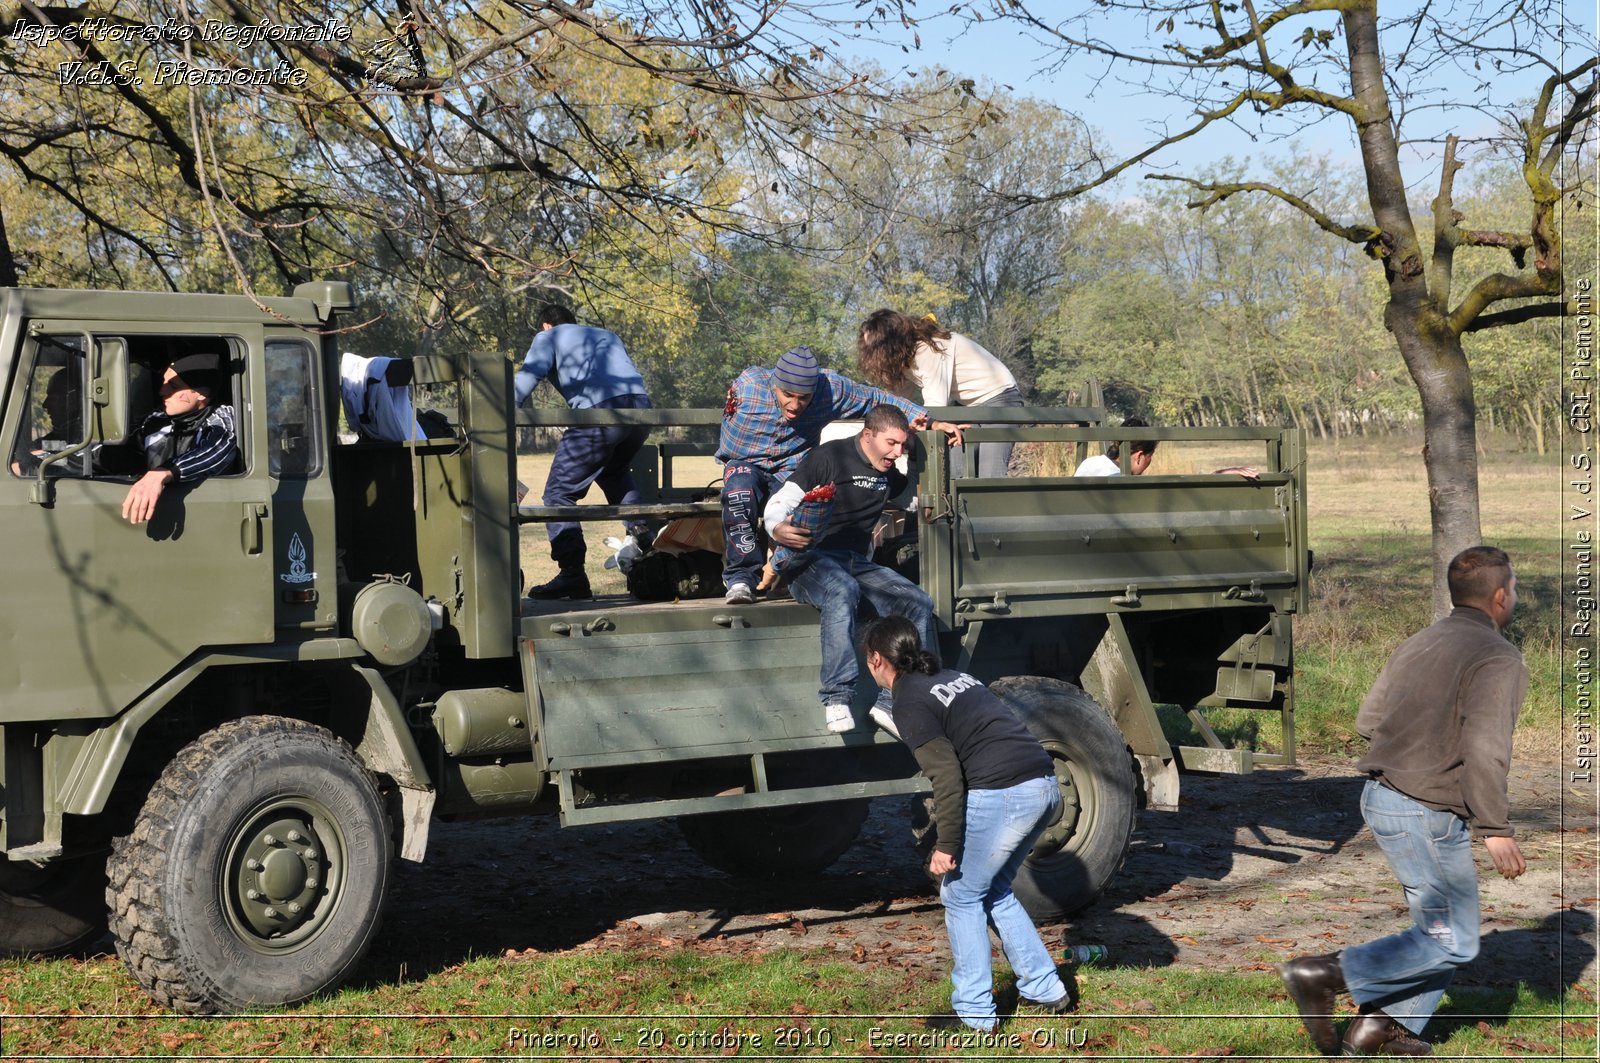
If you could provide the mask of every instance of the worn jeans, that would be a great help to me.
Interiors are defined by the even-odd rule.
[[[563,435],[555,451],[542,498],[546,506],[575,506],[593,484],[598,484],[610,505],[635,505],[641,498],[631,472],[631,463],[647,439],[650,427],[641,425],[572,426]],[[552,522],[547,525],[552,557],[563,570],[582,570],[587,552],[580,525],[575,522]],[[650,399],[642,395],[626,395],[602,402],[598,408],[629,409],[651,409]],[[649,528],[643,522],[627,522],[627,530],[634,535]]]
[[[912,620],[926,649],[937,654],[938,641],[932,618],[932,600],[922,589],[890,569],[875,564],[862,555],[847,551],[817,551],[813,559],[790,578],[789,587],[794,599],[817,608],[821,614],[821,653],[822,657],[820,699],[823,705],[852,703],[858,671],[856,647],[856,613],[861,600],[868,602],[879,616],[900,615]]]
[[[1054,776],[1035,779],[1000,790],[968,790],[966,797],[965,839],[956,869],[943,875],[940,890],[954,963],[952,1005],[964,1024],[982,1030],[992,1029],[998,1020],[992,990],[992,951],[987,927],[992,924],[1015,975],[1020,997],[1040,1003],[1058,1001],[1067,991],[1030,917],[1012,892],[1011,883],[1029,851],[1060,808],[1060,793]]]
[[[1364,788],[1361,803],[1362,814],[1403,888],[1415,924],[1402,932],[1343,950],[1339,961],[1350,994],[1357,1003],[1379,1008],[1414,1034],[1419,1034],[1432,1016],[1456,969],[1472,960],[1478,952],[1480,912],[1470,830],[1460,816],[1430,808],[1371,779]]]
[[[950,450],[950,474],[952,478],[965,478],[968,466],[975,465],[978,477],[997,478],[1008,476],[1009,463],[1015,444],[1010,441],[993,441],[980,444],[972,443]],[[979,405],[983,407],[1022,407],[1025,403],[1022,394],[1014,387],[1008,387],[992,399]]]
[[[765,559],[767,538],[762,523],[762,515],[766,502],[781,483],[779,477],[747,462],[728,462],[724,468],[724,484],[721,495],[724,536],[724,585],[730,588],[737,583],[743,583],[753,589],[758,585]]]

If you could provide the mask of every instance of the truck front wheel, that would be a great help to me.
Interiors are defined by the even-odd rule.
[[[223,725],[190,744],[170,763],[150,793],[131,834],[116,840],[107,868],[112,930],[126,967],[157,1002],[181,1012],[204,1013],[296,1003],[345,980],[373,940],[388,884],[392,855],[391,833],[375,780],[350,748],[327,730],[301,721],[274,717],[250,717]]]
[[[1132,757],[1122,735],[1108,714],[1086,693],[1070,683],[1039,677],[1021,677],[998,680],[990,689],[1004,700],[1051,756],[1062,797],[1062,810],[1040,839],[1013,882],[1013,891],[1035,922],[1054,922],[1093,903],[1123,864],[1131,840],[1137,804],[1137,785]]]
[[[94,856],[59,860],[43,865],[9,861],[0,856],[0,957],[61,954],[84,944],[106,932],[105,881],[105,853]]]

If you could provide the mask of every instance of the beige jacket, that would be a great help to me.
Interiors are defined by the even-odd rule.
[[[1009,387],[1017,386],[1014,377],[1004,364],[980,345],[959,334],[953,334],[949,340],[938,341],[933,345],[919,342],[909,372],[912,382],[920,389],[922,406],[976,406],[988,403]]]

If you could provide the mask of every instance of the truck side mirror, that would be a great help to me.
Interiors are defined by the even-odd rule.
[[[115,444],[124,442],[131,429],[129,422],[129,370],[127,344],[120,338],[97,338],[94,343],[93,362],[90,373],[90,416],[88,441]]]

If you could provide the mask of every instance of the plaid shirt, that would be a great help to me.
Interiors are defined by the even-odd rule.
[[[874,406],[886,404],[900,408],[910,420],[927,412],[923,407],[874,387],[859,383],[825,368],[821,371],[810,405],[793,421],[786,421],[776,399],[770,367],[750,367],[741,373],[729,390],[730,413],[724,415],[716,457],[721,463],[746,462],[780,478],[787,478],[804,455],[818,445],[823,427],[834,420],[863,418]]]

